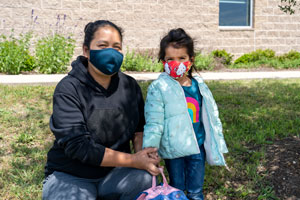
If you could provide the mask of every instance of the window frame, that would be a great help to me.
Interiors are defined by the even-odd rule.
[[[250,14],[249,12],[250,16],[249,15],[250,19],[250,25],[248,26],[222,26],[218,25],[219,29],[226,30],[230,29],[237,30],[249,30],[253,29],[253,18],[254,4],[254,0],[249,0],[250,2]],[[219,19],[220,19],[220,0],[219,1]],[[220,20],[219,20],[219,24],[220,24]]]

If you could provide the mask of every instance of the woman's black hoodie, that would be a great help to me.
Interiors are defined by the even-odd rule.
[[[130,153],[130,147],[129,142],[133,137],[134,133],[143,131],[143,127],[145,123],[144,114],[144,103],[140,87],[133,78],[120,72],[112,76],[111,82],[107,90],[94,80],[87,70],[87,59],[81,55],[72,64],[72,69],[70,73],[58,83],[53,96],[53,113],[50,119],[50,128],[55,136],[55,140],[53,146],[48,153],[47,162],[45,169],[45,175],[47,176],[55,171],[65,172],[83,178],[99,178],[104,176],[113,168],[105,167],[100,167],[106,147],[119,151]]]

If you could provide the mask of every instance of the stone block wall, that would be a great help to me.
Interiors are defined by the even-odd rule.
[[[300,51],[300,14],[296,11],[296,15],[288,15],[280,11],[278,7],[280,0],[254,0],[253,29],[220,29],[218,25],[219,17],[219,0],[213,0],[107,0],[16,0],[12,1],[0,0],[0,34],[10,35],[12,28],[15,34],[32,30],[38,35],[45,35],[57,32],[74,35],[77,42],[76,54],[80,54],[83,40],[83,30],[86,23],[99,19],[105,19],[110,20],[120,26],[124,29],[124,49],[137,49],[142,50],[157,49],[161,38],[169,29],[180,27],[184,28],[196,40],[196,49],[203,52],[209,52],[215,49],[224,49],[236,56],[261,48],[261,49],[270,48],[281,54],[293,49],[294,50]]]

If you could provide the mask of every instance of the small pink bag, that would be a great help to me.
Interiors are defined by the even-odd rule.
[[[135,200],[188,200],[183,191],[180,190],[173,187],[169,186],[166,179],[162,168],[159,168],[161,174],[163,178],[163,185],[156,186],[156,178],[157,177],[153,176],[152,185],[152,187],[142,192],[142,194]]]

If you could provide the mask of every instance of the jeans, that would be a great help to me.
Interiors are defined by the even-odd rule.
[[[152,185],[152,177],[147,171],[131,168],[117,167],[112,170],[108,175],[102,178],[98,179],[89,179],[81,178],[65,173],[56,171],[45,179],[43,185],[43,200],[94,200],[98,199],[103,200],[132,200],[136,198],[141,192],[151,187]]]
[[[170,185],[174,187],[187,192],[187,197],[192,200],[204,200],[203,193],[203,187],[205,171],[205,152],[204,145],[201,145],[199,154],[192,155],[180,158],[172,159],[165,159],[165,163],[169,174],[170,181]]]

